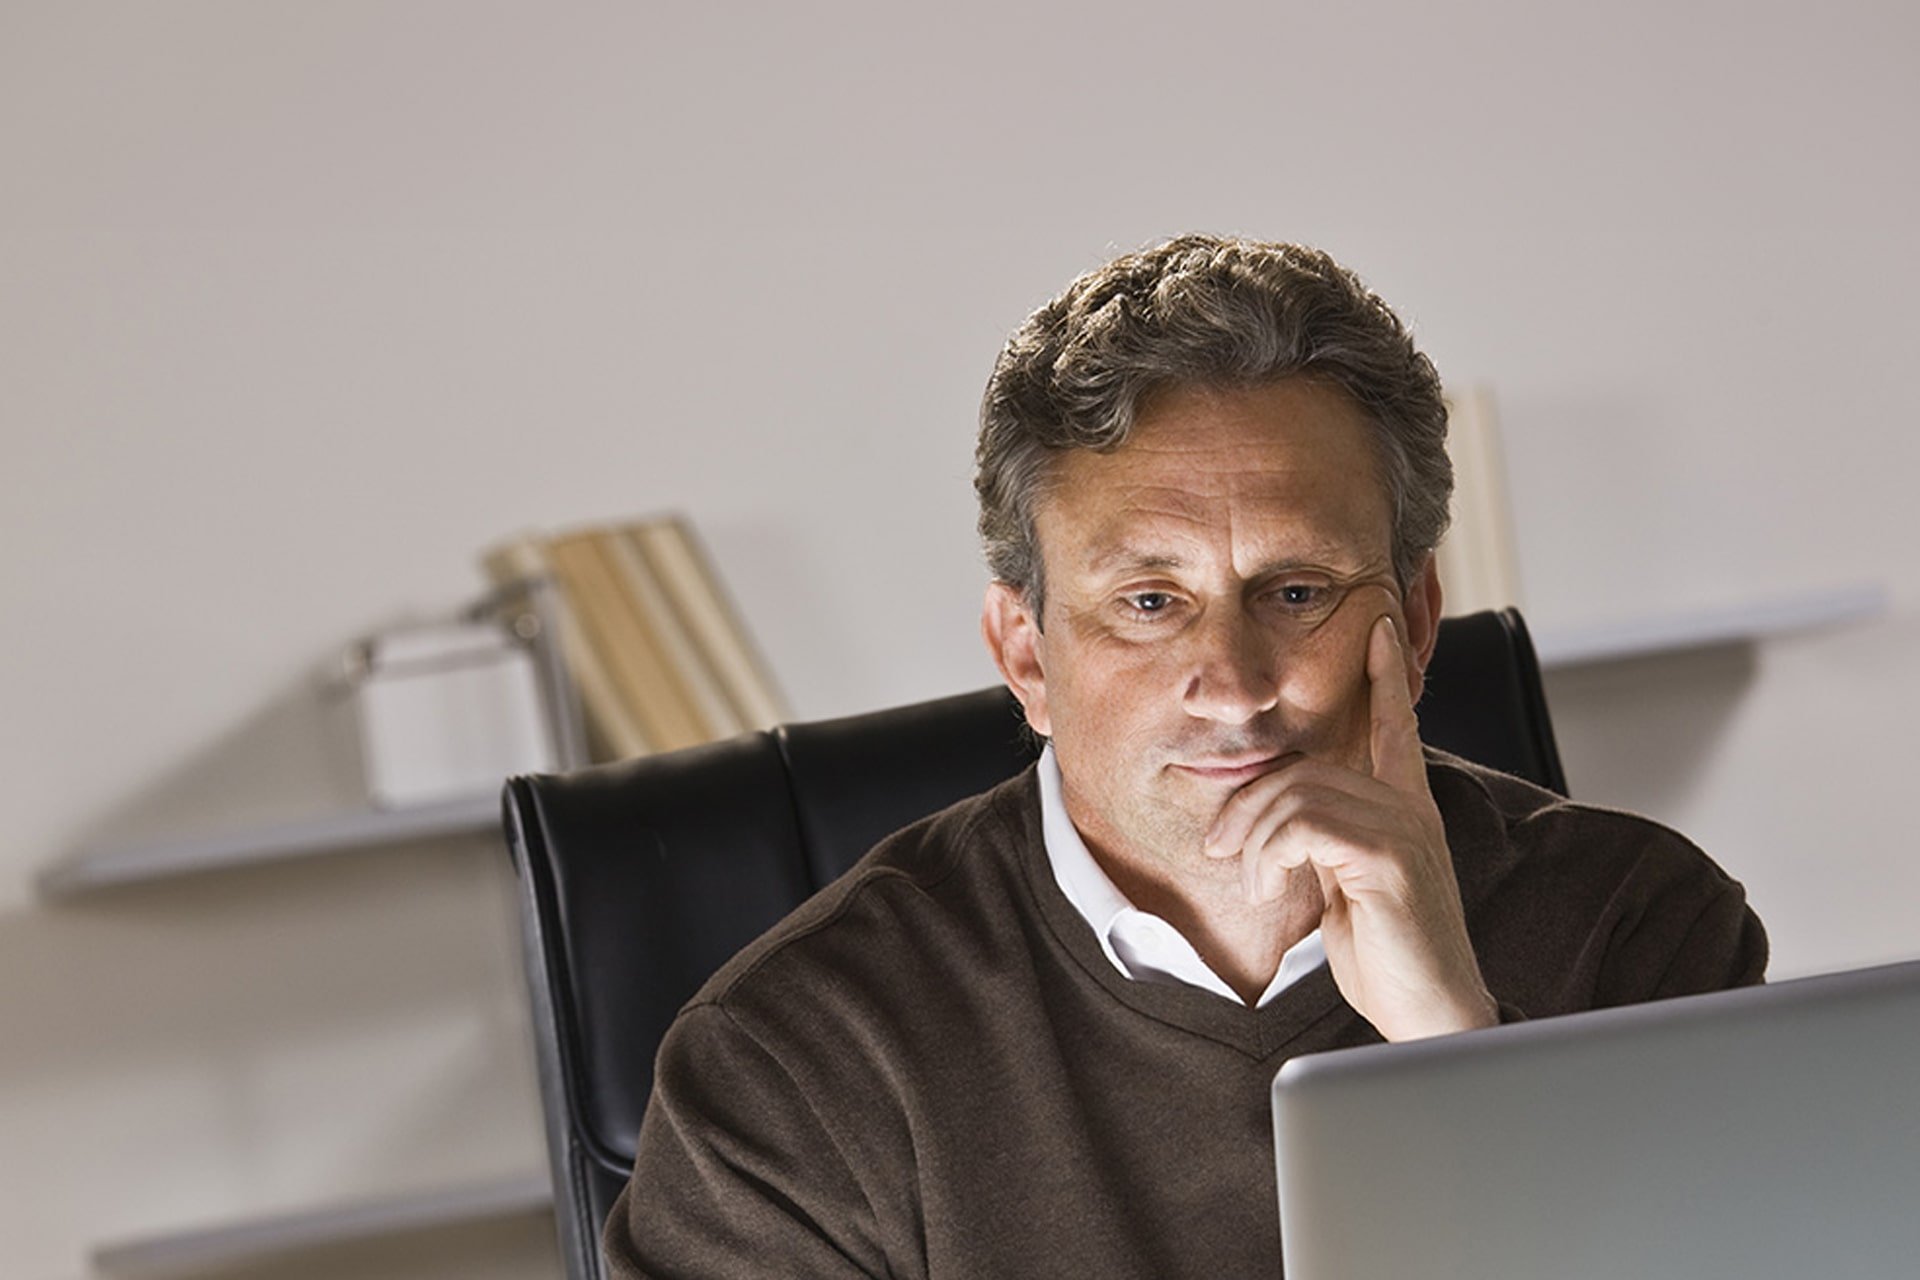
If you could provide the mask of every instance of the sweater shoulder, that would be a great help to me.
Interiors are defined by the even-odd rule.
[[[1659,822],[1630,812],[1567,799],[1523,780],[1432,752],[1428,777],[1445,822],[1470,931],[1490,986],[1502,999],[1535,1016],[1759,982],[1769,953],[1764,927],[1746,904],[1745,888],[1688,838]]]
[[[1497,879],[1529,862],[1568,863],[1595,876],[1633,872],[1666,881],[1695,880],[1708,892],[1738,884],[1692,840],[1667,825],[1631,811],[1570,799],[1530,781],[1428,748],[1429,781],[1461,860],[1476,863],[1470,870]]]
[[[983,881],[1001,882],[1019,870],[1011,865],[1026,828],[1037,821],[1037,781],[1031,768],[991,790],[964,799],[885,837],[846,871],[720,967],[689,1004],[715,1003],[730,1006],[760,989],[789,987],[793,973],[843,966],[864,956],[898,956],[909,950],[902,944],[925,941],[928,930],[977,917]]]

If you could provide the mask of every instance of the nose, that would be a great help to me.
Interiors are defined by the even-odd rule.
[[[1183,700],[1186,711],[1193,716],[1238,726],[1275,707],[1279,699],[1279,658],[1274,638],[1243,606],[1216,606],[1190,633],[1192,648]]]

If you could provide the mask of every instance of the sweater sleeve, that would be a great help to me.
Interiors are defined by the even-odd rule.
[[[1744,889],[1736,882],[1729,882],[1700,912],[1681,939],[1654,988],[1654,999],[1760,984],[1763,980],[1770,948],[1764,928],[1756,915],[1746,904]]]
[[[1743,886],[1714,870],[1710,879],[1701,876],[1692,882],[1666,886],[1643,905],[1630,926],[1617,934],[1609,951],[1594,1003],[1609,1006],[1720,990],[1762,983],[1770,949],[1762,923],[1747,905]]]
[[[831,1133],[779,1062],[717,1005],[705,1004],[684,1010],[662,1043],[653,1092],[640,1131],[634,1175],[610,1212],[603,1239],[610,1277],[801,1277],[842,1280],[887,1274],[870,1207]]]

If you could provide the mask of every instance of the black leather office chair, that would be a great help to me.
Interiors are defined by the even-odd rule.
[[[883,835],[1015,774],[1037,755],[1011,695],[998,688],[893,710],[754,733],[702,747],[554,776],[512,778],[504,796],[505,824],[522,887],[522,917],[561,1244],[571,1280],[599,1280],[599,1228],[631,1169],[658,1041],[677,1010],[726,959],[847,868]],[[1444,621],[1419,710],[1424,741],[1566,793],[1531,642],[1517,612],[1507,610]]]

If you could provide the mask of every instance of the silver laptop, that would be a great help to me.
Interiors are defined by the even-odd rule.
[[[1920,962],[1557,1018],[1424,1041],[1303,1056],[1284,1065],[1273,1085],[1284,1262],[1288,1280],[1602,1280],[1771,1280],[1776,1277],[1861,1280],[1920,1276]]]

